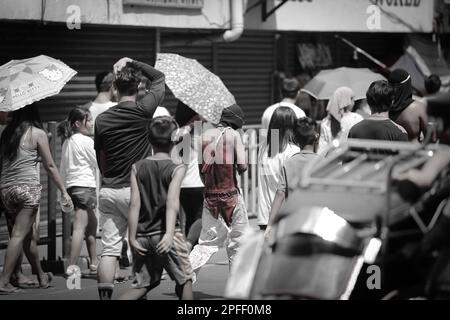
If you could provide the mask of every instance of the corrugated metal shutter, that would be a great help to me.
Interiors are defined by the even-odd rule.
[[[222,43],[214,45],[207,40],[212,35],[206,31],[189,32],[183,33],[179,32],[163,31],[161,35],[161,53],[176,53],[187,57],[196,59],[210,70],[216,73],[235,96],[238,103],[244,110],[247,124],[256,124],[260,122],[260,118],[265,108],[271,104],[271,80],[274,70],[274,34],[270,32],[256,32],[246,31],[237,41],[230,43]],[[164,106],[168,108],[170,112],[175,113],[176,102],[171,93],[167,91]]]
[[[73,107],[90,101],[97,94],[94,82],[95,74],[105,70],[111,70],[114,63],[122,57],[128,57],[154,65],[156,34],[155,29],[147,28],[139,28],[83,25],[81,30],[70,30],[63,24],[12,23],[0,22],[0,65],[5,63],[12,59],[22,59],[42,54],[47,55],[61,60],[77,71],[78,73],[64,88],[58,95],[37,103],[43,121],[62,121]],[[43,186],[41,204],[41,216],[45,227],[47,207],[47,174],[41,167],[41,182]],[[61,144],[58,137],[57,146],[57,152],[54,156],[55,163],[59,166],[60,160]]]
[[[271,83],[275,67],[274,56],[274,33],[270,32],[264,32],[244,31],[244,33],[236,42],[228,43],[222,43],[218,45],[218,55],[217,59],[218,63],[218,75],[221,77],[225,84],[235,96],[237,102],[243,109],[245,113],[246,124],[256,124],[260,123],[262,114],[266,107],[272,103],[272,88]]]
[[[288,61],[289,71],[299,74],[302,70],[298,61],[298,51],[297,44],[300,43],[324,44],[328,46],[331,52],[333,64],[330,68],[334,68],[342,66],[376,68],[376,65],[362,55],[358,55],[358,61],[353,59],[353,49],[334,36],[336,34],[326,33],[309,33],[293,32],[291,33],[286,33],[287,41]],[[401,56],[403,49],[405,34],[355,33],[341,33],[340,35],[356,45],[387,65],[391,65]]]
[[[154,63],[155,33],[154,29],[83,25],[81,30],[70,30],[63,24],[51,24],[45,25],[33,23],[12,23],[0,22],[0,64],[6,63],[11,59],[21,59],[43,54],[62,60],[79,73],[65,86],[59,95],[47,99],[38,103],[43,121],[53,120],[58,121],[64,119],[70,109],[77,105],[85,103],[95,97],[96,93],[94,79],[96,73],[106,70],[111,70],[114,63],[122,57],[128,57],[150,63]]]

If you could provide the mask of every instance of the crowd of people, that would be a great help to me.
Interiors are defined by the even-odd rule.
[[[132,252],[133,280],[130,289],[119,299],[140,299],[159,284],[165,270],[176,283],[175,290],[180,299],[193,299],[192,286],[200,269],[221,247],[225,246],[231,267],[249,222],[246,206],[237,182],[238,176],[247,170],[246,152],[239,129],[244,126],[244,111],[236,104],[223,109],[219,123],[211,123],[180,101],[174,118],[162,107],[165,95],[165,75],[149,65],[129,58],[121,58],[113,67],[113,71],[97,75],[95,82],[98,94],[93,101],[73,109],[57,128],[62,141],[61,163],[58,168],[51,155],[47,136],[34,104],[10,113],[8,121],[3,113],[2,123],[8,123],[2,134],[0,147],[1,167],[0,198],[10,229],[10,238],[0,279],[0,294],[18,293],[25,283],[34,283],[20,272],[23,252],[31,265],[41,288],[49,287],[53,275],[42,270],[36,245],[39,221],[38,212],[41,190],[37,168],[39,160],[59,190],[63,202],[73,203],[74,218],[70,253],[66,275],[70,276],[75,270],[84,240],[89,254],[89,273],[97,277],[99,298],[103,300],[112,299],[124,243],[128,243]],[[283,100],[267,108],[261,116],[262,140],[258,151],[258,191],[257,224],[267,234],[271,232],[273,222],[290,190],[295,189],[305,164],[326,157],[330,144],[337,139],[343,141],[349,138],[395,141],[421,141],[426,137],[428,120],[424,104],[413,98],[410,74],[402,70],[394,70],[387,81],[375,81],[368,88],[366,98],[371,114],[365,117],[352,111],[355,101],[352,88],[339,87],[328,101],[327,114],[320,126],[295,104],[300,87],[296,78],[284,78],[282,88]],[[98,225],[101,230],[102,251],[98,259],[96,240]],[[189,141],[186,148],[179,149],[179,141]],[[194,130],[195,123],[201,123],[201,132]],[[431,91],[436,79],[428,79]],[[140,93],[142,82],[146,83],[144,93]]]

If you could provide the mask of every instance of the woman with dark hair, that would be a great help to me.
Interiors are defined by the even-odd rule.
[[[21,253],[22,247],[38,279],[40,288],[48,288],[52,279],[52,273],[44,273],[40,265],[40,260],[35,237],[33,235],[33,224],[36,220],[41,194],[42,187],[39,182],[38,169],[38,158],[41,158],[45,169],[62,194],[64,201],[71,203],[70,197],[64,187],[62,179],[55,164],[50,151],[47,135],[43,128],[36,105],[30,105],[11,113],[11,121],[3,132],[0,141],[1,180],[0,185],[0,195],[7,214],[14,222],[11,239],[6,250],[4,267],[0,277],[0,293],[13,293],[20,291],[9,282],[18,258]]]
[[[307,117],[296,120],[294,128],[294,139],[296,144],[301,148],[300,152],[295,154],[287,160],[281,171],[279,181],[274,199],[271,205],[269,222],[265,232],[266,238],[270,232],[271,226],[275,219],[284,201],[288,196],[290,190],[295,190],[301,179],[302,173],[305,167],[309,161],[318,161],[319,157],[315,152],[316,143],[318,139],[319,135],[317,131],[317,126],[315,121]]]
[[[78,107],[71,110],[67,119],[59,124],[58,129],[58,135],[62,137],[63,141],[60,171],[68,192],[71,197],[74,204],[75,214],[69,263],[66,274],[70,276],[74,272],[77,261],[81,251],[83,240],[85,237],[90,260],[89,270],[91,274],[96,274],[98,261],[96,253],[96,242],[97,220],[95,213],[95,209],[97,205],[96,184],[96,177],[97,165],[93,139],[89,137],[91,131],[93,126],[93,120],[89,110]]]
[[[294,124],[297,119],[293,110],[288,107],[280,107],[275,110],[270,121],[267,136],[258,153],[258,176],[259,174],[258,197],[257,223],[261,229],[265,229],[269,220],[270,208],[275,195],[277,186],[279,182],[279,175],[286,161],[294,154],[301,151],[294,143],[293,132]]]
[[[327,107],[328,116],[323,120],[321,126],[318,150],[318,154],[321,154],[332,141],[336,139],[346,139],[351,128],[357,123],[363,120],[363,117],[357,113],[351,112],[354,105],[354,95],[352,90],[347,87],[339,87],[333,94],[333,95],[329,101]]]
[[[22,267],[23,254],[20,254],[16,264],[16,267],[11,277],[10,283],[14,286],[24,288],[31,288],[37,286],[37,282],[29,278],[23,274],[21,265]],[[0,111],[0,137],[8,122],[8,112]],[[6,215],[7,228],[8,228],[9,235],[10,237],[12,232],[13,226],[13,222],[9,219],[10,217]],[[2,203],[1,196],[0,197],[0,219],[5,210],[5,209]],[[38,240],[37,230],[33,230],[33,234]],[[0,174],[1,172],[1,165],[0,167]]]

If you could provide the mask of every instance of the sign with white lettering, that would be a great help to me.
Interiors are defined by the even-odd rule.
[[[253,9],[246,13],[245,28],[250,29],[282,30],[289,31],[319,31],[334,32],[338,31],[349,32],[395,32],[428,33],[433,31],[434,1],[425,0],[309,0],[290,0],[283,4],[263,22],[260,10]],[[280,0],[267,1],[266,13],[282,3]],[[249,0],[248,8],[255,4],[258,0]]]

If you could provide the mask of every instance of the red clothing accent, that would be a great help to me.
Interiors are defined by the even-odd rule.
[[[212,137],[212,141],[202,141],[202,153],[204,157],[204,163],[200,164],[200,171],[205,187],[205,202],[212,215],[217,219],[220,214],[228,225],[231,225],[232,215],[238,199],[238,194],[234,192],[237,190],[236,168],[235,161],[236,157],[235,152],[234,139],[230,139],[226,134],[227,130],[233,129],[226,128],[223,136],[217,129],[217,134]],[[217,149],[213,150],[218,138]],[[217,195],[208,195],[208,193],[214,193]],[[236,194],[225,194],[227,193],[234,193]]]
[[[211,196],[205,195],[205,204],[208,209],[214,218],[218,219],[219,215],[223,218],[228,227],[232,222],[232,216],[237,203],[239,195],[235,194],[236,195],[218,196]]]

